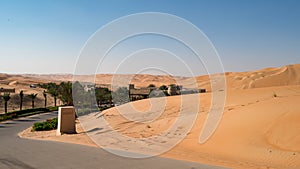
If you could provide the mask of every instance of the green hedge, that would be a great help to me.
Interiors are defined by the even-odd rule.
[[[44,122],[38,122],[34,123],[32,130],[35,131],[44,131],[57,129],[58,121],[58,119],[57,118],[53,118],[53,119],[48,120]]]
[[[11,119],[15,118],[28,116],[36,114],[44,113],[46,112],[57,111],[58,109],[58,107],[49,107],[45,108],[41,108],[27,109],[17,111],[9,112],[5,114],[0,114],[0,121],[10,120]]]
[[[51,107],[47,107],[48,111],[58,111],[58,106],[54,107],[55,106]]]
[[[46,108],[34,108],[32,109],[28,109],[16,111],[8,113],[6,114],[13,114],[17,116],[24,114],[25,114],[33,112],[46,112],[49,110]]]
[[[0,115],[0,121],[3,121],[12,119],[12,117],[10,116],[4,115]]]

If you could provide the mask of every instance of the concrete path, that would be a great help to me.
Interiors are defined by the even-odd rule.
[[[31,126],[35,122],[40,121],[57,116],[57,112],[55,113],[49,113],[0,123],[0,169],[221,169],[221,167],[216,167],[181,161],[157,157],[142,159],[132,159],[120,157],[109,153],[99,148],[90,147],[58,142],[44,141],[22,139],[17,136],[19,132]]]

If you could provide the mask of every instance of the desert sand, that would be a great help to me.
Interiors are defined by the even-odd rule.
[[[202,128],[211,106],[211,93],[204,93],[199,95],[200,99],[199,109],[197,118],[191,130],[183,141],[169,151],[161,155],[165,157],[239,169],[248,168],[296,169],[300,168],[300,69],[300,65],[290,65],[279,68],[271,68],[249,72],[226,73],[227,83],[227,95],[226,102],[222,119],[217,129],[207,142],[200,144],[198,141]],[[193,97],[196,95],[187,95],[183,96],[175,96],[167,97],[165,110],[155,121],[148,123],[136,123],[125,119],[118,111],[118,107],[109,109],[99,114],[117,131],[132,138],[150,137],[159,134],[168,128],[176,119],[180,110],[180,105],[182,97]],[[35,133],[28,130],[20,134],[21,137],[36,138],[48,140],[61,141],[96,146],[77,123],[78,130],[80,134],[72,135],[55,136],[55,131]],[[142,113],[152,109],[149,99],[142,100],[128,103]],[[209,86],[208,76],[197,77],[200,86]],[[113,142],[110,139],[103,137],[103,142],[107,141],[108,145]],[[192,101],[190,107],[195,106]]]

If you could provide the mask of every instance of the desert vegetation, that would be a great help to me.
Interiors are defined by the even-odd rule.
[[[33,127],[32,128],[33,131],[44,131],[57,129],[58,123],[58,118],[52,118],[54,119],[49,119],[44,122],[38,122],[34,123]]]

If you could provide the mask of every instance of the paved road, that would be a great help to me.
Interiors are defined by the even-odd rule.
[[[38,115],[21,119],[0,123],[0,169],[222,169],[219,167],[208,166],[199,164],[156,157],[144,159],[130,159],[117,156],[109,153],[99,148],[90,147],[71,144],[47,141],[42,141],[22,139],[17,136],[19,132],[27,128],[37,121],[41,121],[58,115],[55,113],[48,113],[46,114]]]

